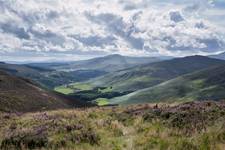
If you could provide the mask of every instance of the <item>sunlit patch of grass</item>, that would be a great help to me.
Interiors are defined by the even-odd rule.
[[[107,98],[99,98],[94,101],[96,102],[98,106],[102,106],[110,104],[109,103]]]
[[[68,95],[66,94],[70,94],[74,92],[74,90],[65,86],[58,86],[60,87],[55,87],[54,90],[60,93]]]
[[[83,83],[74,83],[72,84],[64,85],[56,87],[53,89],[56,91],[63,94],[67,94],[65,95],[69,94],[79,91],[85,91],[92,90],[92,88],[89,84]]]
[[[83,91],[92,90],[92,86],[90,84],[86,83],[73,83],[75,84],[71,84],[67,86],[70,87],[70,88],[75,90],[76,91]]]

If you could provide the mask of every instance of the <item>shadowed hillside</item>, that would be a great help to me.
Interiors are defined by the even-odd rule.
[[[33,65],[35,66],[29,65],[28,65],[8,64],[3,62],[1,63],[0,64],[0,70],[2,70],[10,74],[18,76],[28,78],[36,82],[37,82],[43,86],[51,89],[55,87],[63,84],[67,84],[73,82],[83,81],[96,77],[106,74],[106,72],[105,71],[95,70],[79,70],[66,72],[62,71],[55,70],[50,67],[46,67],[45,64],[41,65]],[[61,64],[57,64],[53,63],[52,65],[63,65]]]
[[[205,100],[218,100],[225,99],[225,65],[219,65],[221,66],[214,67],[186,75],[176,78],[153,87],[134,92],[130,94],[123,97],[120,97],[110,100],[114,103],[124,103],[128,104],[131,103],[154,102],[163,102],[168,101],[166,102],[182,101]]]
[[[0,110],[3,111],[11,112],[18,111],[22,112],[35,111],[52,109],[61,108],[67,108],[76,107],[82,106],[80,102],[73,101],[59,94],[52,92],[47,91],[39,87],[31,81],[30,80],[17,77],[8,74],[4,72],[0,71]]]
[[[188,56],[190,57],[179,58],[175,58],[175,59],[158,62],[142,65],[126,69],[116,72],[109,74],[91,81],[89,83],[94,86],[101,86],[105,87],[106,86],[111,87],[116,91],[134,91],[139,90],[145,88],[151,87],[158,84],[173,78],[189,73],[210,67],[222,64],[225,64],[225,61],[206,57],[202,56]]]

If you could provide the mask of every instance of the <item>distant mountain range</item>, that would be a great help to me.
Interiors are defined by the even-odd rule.
[[[84,105],[84,103],[79,101],[73,100],[62,95],[54,92],[48,91],[42,88],[41,88],[30,80],[10,75],[2,71],[0,71],[0,111],[14,112],[18,111],[21,112],[25,112],[36,111],[53,109],[78,107]]]

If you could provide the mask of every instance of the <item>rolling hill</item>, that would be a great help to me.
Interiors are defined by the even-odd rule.
[[[206,57],[202,56],[188,56],[190,57],[179,58],[175,58],[175,59],[158,62],[147,64],[137,66],[111,73],[106,75],[102,77],[97,78],[88,82],[90,85],[98,87],[111,87],[115,91],[134,91],[154,86],[163,82],[177,77],[182,75],[203,69],[214,66],[222,64],[225,64],[225,61]]]
[[[14,112],[15,111],[23,112],[34,111],[47,110],[52,109],[63,108],[80,107],[82,103],[75,100],[73,100],[59,94],[53,92],[47,91],[46,90],[41,88],[30,80],[10,75],[2,71],[0,71],[0,111]]]
[[[133,66],[140,64],[158,61],[161,59],[150,57],[152,58],[146,57],[130,57],[118,55],[110,55],[108,56],[80,61],[73,62],[55,63],[44,63],[18,64],[11,64],[0,62],[0,70],[6,71],[6,72],[16,76],[28,78],[38,83],[47,88],[53,89],[57,86],[63,85],[76,82],[81,82],[104,75],[109,72],[118,70]]]
[[[204,100],[221,100],[225,99],[225,65],[219,65],[221,66],[213,67],[182,76],[176,78],[162,83],[153,87],[148,88],[138,91],[129,94],[125,96],[116,98],[111,100],[112,103],[121,103],[125,104],[136,103],[159,102],[168,102],[181,101],[181,102],[197,100],[203,101]]]
[[[82,70],[70,71],[68,72],[55,70],[50,68],[50,69],[45,66],[46,65],[40,66],[42,65],[39,66],[12,64],[1,62],[0,65],[0,70],[4,71],[12,75],[16,75],[16,76],[28,78],[40,84],[45,87],[52,89],[56,86],[57,86],[70,83],[73,82],[78,82],[85,81],[89,79],[93,78],[106,74],[106,72],[105,71],[95,70]],[[54,63],[51,65],[56,64],[54,65],[59,65],[58,63]]]
[[[40,73],[52,71],[51,69],[44,68],[38,67],[34,67],[23,65],[14,64],[10,64],[2,62],[0,64],[0,70],[7,72],[11,74],[14,74],[20,76],[33,76],[36,75],[37,77]]]
[[[160,61],[161,59],[154,57],[131,57],[114,54],[115,55],[110,55],[102,57],[99,57],[91,59],[78,61],[65,63],[48,63],[42,64],[44,63],[29,64],[29,66],[45,67],[57,70],[69,71],[82,70],[99,70],[107,72],[112,72],[120,70],[128,67],[135,66],[141,64],[149,63],[154,62]]]

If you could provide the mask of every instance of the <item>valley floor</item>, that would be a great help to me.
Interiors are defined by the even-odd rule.
[[[224,149],[225,143],[225,101],[219,102],[190,102],[173,106],[163,105],[152,105],[148,104],[134,105],[123,107],[100,107],[84,109],[62,110],[43,112],[20,114],[16,114],[0,113],[0,149],[61,149],[65,150],[69,149],[86,150],[127,150],[158,149],[165,150],[169,149],[174,150],[220,150]]]

